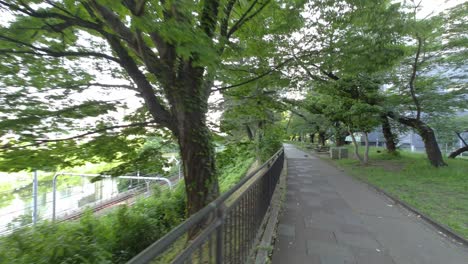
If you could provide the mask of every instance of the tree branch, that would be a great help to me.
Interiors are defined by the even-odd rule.
[[[101,53],[97,52],[87,51],[80,51],[76,52],[72,51],[56,51],[44,48],[37,47],[33,45],[4,35],[0,35],[0,39],[3,40],[21,45],[29,48],[33,50],[24,50],[4,49],[0,49],[0,53],[7,54],[28,54],[41,56],[62,57],[95,57],[102,58],[119,63],[121,62],[118,59],[106,54]],[[39,53],[44,52],[45,54]]]
[[[162,124],[168,128],[175,133],[177,130],[174,124],[172,115],[162,104],[154,94],[153,87],[146,77],[139,69],[136,63],[124,47],[116,37],[112,35],[106,35],[107,38],[110,45],[119,57],[122,62],[121,65],[127,72],[137,86],[145,102],[149,109],[149,111],[153,117],[157,122]]]
[[[128,28],[114,12],[103,6],[99,4],[94,0],[90,0],[90,4],[97,12],[103,19],[107,26],[119,35],[123,39],[132,46],[136,50],[138,50],[137,44],[136,37],[132,31]]]
[[[227,34],[226,36],[228,40],[229,39],[231,35],[241,28],[241,26],[257,15],[269,4],[271,0],[266,0],[253,14],[249,15],[249,14],[253,9],[258,2],[258,0],[255,0],[247,10],[241,17],[231,28]]]
[[[42,50],[44,53],[35,52],[31,50],[20,50],[4,49],[0,49],[0,54],[29,54],[38,56],[51,57],[57,57],[55,58],[62,57],[94,57],[106,59],[120,64],[120,60],[111,56],[100,53],[94,52],[70,52],[66,51],[62,52],[54,51],[48,51]]]
[[[36,11],[26,4],[21,2],[21,6],[13,4],[8,3],[4,1],[0,1],[0,5],[3,5],[9,8],[9,9],[17,11],[29,16],[39,18],[51,18],[63,20],[73,24],[74,25],[82,27],[89,29],[93,29],[99,31],[101,30],[101,26],[93,22],[85,20],[77,16],[72,14],[69,12],[64,12],[71,16],[68,16],[48,10],[40,9],[42,10]],[[48,1],[51,5],[59,10],[63,10],[64,9],[52,4]],[[84,2],[81,3],[87,8],[87,4]]]
[[[202,29],[208,37],[212,38],[214,33],[215,28],[217,21],[218,12],[219,4],[219,0],[205,0],[202,12],[201,21],[200,19]]]
[[[143,15],[144,9],[145,3],[146,5],[146,0],[123,0],[122,2],[130,11],[134,16],[139,16]]]
[[[90,4],[104,20],[104,22],[126,42],[129,46],[144,63],[149,71],[162,83],[166,83],[169,82],[172,76],[171,71],[158,57],[144,42],[141,32],[137,29],[134,34],[120,19],[113,11],[99,4],[95,0],[91,0]],[[171,94],[167,87],[163,84],[163,88],[166,90],[167,94]]]
[[[417,72],[418,61],[420,56],[422,45],[422,39],[418,36],[417,38],[418,42],[418,46],[417,51],[414,62],[412,66],[412,73],[409,82],[409,88],[412,99],[416,107],[416,111],[417,111],[416,115],[416,119],[420,119],[421,112],[421,108],[420,103],[416,95],[414,84],[416,78]]]
[[[296,55],[293,55],[295,59],[301,67],[305,70],[307,75],[314,80],[319,81],[324,81],[326,80],[322,79],[315,75],[310,72],[310,71],[299,58],[298,59]]]
[[[124,125],[119,125],[106,127],[81,134],[74,136],[65,138],[51,139],[42,139],[34,140],[37,142],[21,146],[7,145],[0,147],[0,149],[6,150],[11,149],[20,149],[28,147],[37,146],[41,145],[42,144],[54,142],[67,141],[75,139],[82,138],[86,136],[95,134],[103,132],[110,130],[122,128],[145,126],[149,126],[150,124],[154,124],[154,121],[150,122],[143,122],[135,123]]]
[[[221,23],[220,30],[220,35],[227,38],[228,27],[229,21],[234,5],[237,0],[229,0],[229,1],[226,6],[224,12],[224,17]]]
[[[332,72],[328,72],[318,65],[313,63],[310,63],[310,65],[319,70],[322,74],[335,81],[341,79],[337,76]],[[298,63],[307,73],[312,79],[321,80],[319,81],[324,81],[324,80],[312,74],[308,68],[305,65],[300,58],[296,58],[298,57],[292,52],[294,57]],[[314,55],[314,52],[310,52],[307,54],[305,54],[300,57],[306,57]]]
[[[91,83],[87,84],[88,87],[93,86],[98,86],[106,88],[124,88],[132,90],[137,90],[137,88],[136,87],[132,85],[118,84],[112,84],[94,83]]]
[[[466,147],[468,147],[468,145],[466,141],[465,141],[461,135],[461,133],[457,132],[455,132],[458,138],[463,142]]]
[[[244,81],[240,83],[223,87],[215,88],[211,90],[211,92],[220,91],[226,90],[229,89],[247,84],[253,82],[262,78],[268,75],[282,67],[291,61],[295,59],[293,58],[289,58],[267,71],[251,79]]]
[[[328,72],[324,70],[319,66],[315,64],[312,63],[311,65],[318,69],[325,75],[331,79],[336,81],[337,80],[341,79],[333,73],[332,72]]]

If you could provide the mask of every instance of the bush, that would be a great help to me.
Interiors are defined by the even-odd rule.
[[[282,146],[282,142],[285,135],[284,127],[283,129],[280,125],[273,124],[264,129],[264,134],[259,144],[259,155],[262,162],[266,161],[279,150]]]
[[[57,223],[43,222],[34,227],[20,229],[7,236],[0,238],[0,263],[65,263],[69,264],[80,263],[124,263],[161,237],[185,219],[185,194],[183,184],[179,184],[173,192],[164,191],[156,197],[138,200],[133,207],[122,206],[106,215],[99,217],[93,216],[91,212],[86,213],[79,221]]]
[[[33,263],[37,264],[56,263],[76,264],[81,263],[93,264],[124,263],[174,228],[185,219],[186,201],[185,188],[181,182],[173,191],[155,191],[152,197],[138,200],[132,207],[121,206],[107,214],[102,216],[94,216],[90,210],[78,221],[73,221],[58,223],[42,222],[35,226],[16,230],[11,234],[0,238],[0,263]],[[228,145],[224,151],[217,154],[217,163],[220,188],[223,193],[238,182],[244,175],[255,159],[253,143],[237,143]],[[271,150],[265,148],[265,153]]]
[[[1,263],[33,263],[37,264],[56,263],[78,264],[79,263],[112,263],[110,260],[111,255],[100,244],[96,242],[96,235],[91,231],[90,226],[83,225],[81,222],[69,222],[58,224],[53,224],[45,222],[38,225],[34,228],[27,228],[21,229],[1,239],[0,260]]]
[[[223,192],[227,191],[244,177],[247,171],[254,161],[255,160],[254,147],[253,143],[247,142],[242,142],[238,143],[233,143],[226,146],[225,150],[217,154],[216,160],[219,177],[219,181],[220,191]]]

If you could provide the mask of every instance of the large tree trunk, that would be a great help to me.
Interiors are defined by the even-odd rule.
[[[178,138],[183,165],[185,178],[185,185],[187,196],[187,212],[188,216],[192,215],[216,198],[219,194],[218,182],[216,172],[214,147],[212,143],[211,133],[206,125],[206,107],[195,105],[189,108],[183,109],[178,115]]]
[[[443,159],[443,157],[437,142],[433,129],[426,124],[422,121],[418,119],[405,117],[398,117],[397,120],[399,122],[410,127],[414,128],[423,140],[427,156],[431,165],[435,167],[447,166]]]
[[[210,132],[204,124],[194,125],[192,122],[192,126],[187,127],[184,136],[180,137],[179,142],[181,150],[181,154],[183,162],[183,166],[185,178],[185,185],[187,196],[187,213],[189,216],[195,213],[217,197],[219,193],[218,183],[216,175],[216,169],[214,157],[214,148],[211,139]]]
[[[187,217],[196,213],[219,196],[219,189],[215,161],[215,152],[211,133],[206,124],[207,100],[209,92],[201,93],[201,78],[198,80],[194,78],[195,74],[189,76],[186,84],[181,89],[182,93],[177,96],[176,100],[184,100],[184,103],[179,102],[176,109],[177,123],[177,135],[183,166],[186,193],[187,197]],[[188,235],[189,240],[196,236],[205,225],[209,223],[212,219],[204,219],[189,230]]]
[[[369,160],[369,146],[368,133],[366,132],[363,134],[365,135],[364,140],[365,138],[365,151],[363,161],[363,165],[367,165]]]
[[[350,130],[352,129],[349,129],[349,133],[351,137],[354,147],[354,151],[356,158],[361,162],[359,163],[364,164],[364,160],[359,153],[359,146],[352,131]]]
[[[219,195],[219,190],[216,175],[214,155],[214,148],[211,141],[211,134],[206,125],[206,115],[208,108],[208,99],[212,83],[210,76],[203,67],[194,67],[191,60],[181,62],[177,69],[162,68],[166,70],[161,75],[161,84],[166,92],[166,96],[170,106],[170,111],[155,97],[153,87],[136,63],[121,43],[119,38],[109,35],[107,40],[122,62],[121,64],[137,85],[148,109],[155,121],[170,129],[178,141],[182,160],[187,198],[187,215],[189,216],[197,212]],[[171,56],[172,52],[168,50],[165,55],[170,56],[163,59],[169,61],[174,60]],[[159,43],[166,48],[171,49],[166,43]],[[177,74],[172,71],[177,70]]]
[[[215,152],[211,133],[206,124],[206,114],[208,110],[208,99],[212,82],[206,81],[203,75],[204,69],[199,67],[194,67],[190,63],[186,63],[186,70],[177,85],[173,99],[176,102],[172,110],[177,121],[177,136],[180,148],[184,171],[185,186],[187,197],[187,216],[193,215],[212,201],[219,196],[219,190],[215,162]],[[199,230],[196,226],[189,234],[190,237]]]
[[[310,140],[311,141],[309,142],[314,143],[314,141],[315,133],[311,133],[309,134]]]
[[[462,153],[468,151],[468,146],[463,146],[465,147],[462,147],[456,150],[451,153],[450,154],[448,157],[449,158],[453,158],[451,159],[455,158]]]
[[[325,146],[326,142],[326,133],[324,132],[320,132],[318,133],[319,137],[319,143],[321,146]]]
[[[336,146],[339,147],[344,146],[346,143],[346,135],[344,135],[341,133],[337,133],[335,134]]]
[[[382,129],[384,137],[386,141],[386,146],[387,152],[391,154],[395,154],[397,150],[396,149],[396,139],[393,133],[392,134],[390,123],[387,116],[385,115],[384,114],[381,118],[382,122]]]

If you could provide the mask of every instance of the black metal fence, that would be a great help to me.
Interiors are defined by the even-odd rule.
[[[283,167],[284,157],[284,152],[282,148],[259,168],[244,177],[238,184],[201,210],[129,261],[128,264],[158,263],[229,263],[235,264],[248,262],[255,248],[261,224],[270,204],[271,198],[277,184]],[[189,234],[198,226],[204,226],[195,236]]]

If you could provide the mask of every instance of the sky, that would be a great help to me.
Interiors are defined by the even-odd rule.
[[[460,0],[422,0],[421,4],[422,8],[419,14],[418,15],[419,18],[423,18],[432,13],[437,13],[448,8],[450,8],[458,4],[465,2],[466,1]],[[404,1],[399,1],[402,2]]]

